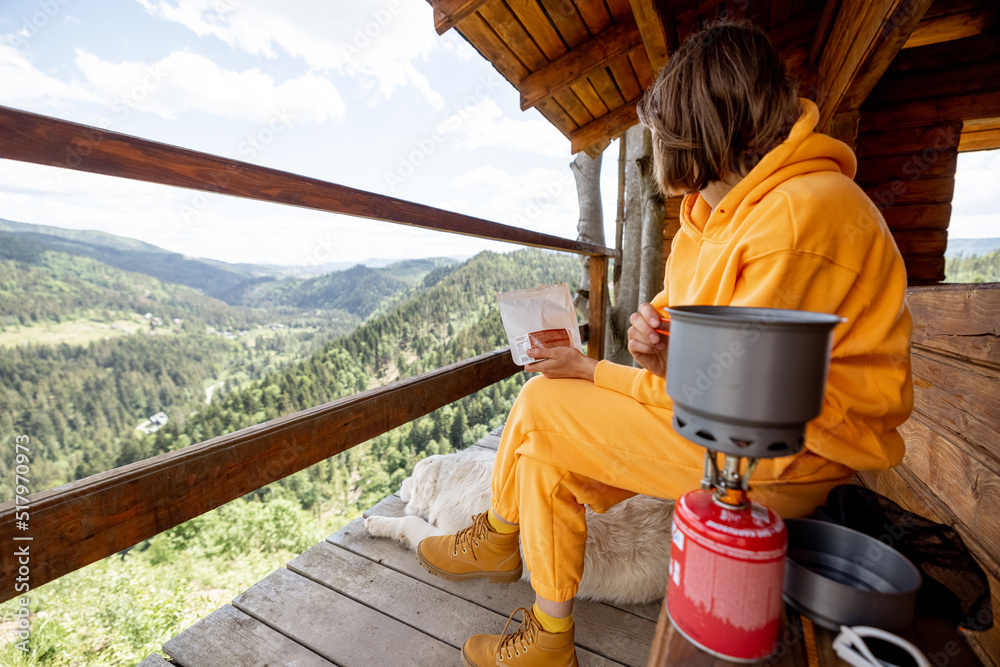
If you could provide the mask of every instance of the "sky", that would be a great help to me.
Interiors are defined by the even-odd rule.
[[[438,37],[426,0],[101,0],[5,0],[0,8],[0,104],[346,185],[563,237],[575,238],[578,215],[569,142],[535,110],[520,111],[517,90],[453,30]],[[0,159],[0,218],[77,229],[95,229],[142,240],[186,255],[227,261],[297,265],[433,256],[467,256],[484,249],[511,250],[514,246],[384,223]],[[1000,152],[961,155],[951,237],[1000,237]],[[602,183],[607,239],[613,245],[618,150],[616,142],[605,152]]]

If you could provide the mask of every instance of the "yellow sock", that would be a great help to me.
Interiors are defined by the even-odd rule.
[[[519,526],[516,524],[512,525],[500,521],[492,507],[491,507],[488,514],[488,521],[491,528],[495,531],[501,534],[512,534],[519,531]]]
[[[550,633],[559,633],[568,631],[573,625],[573,620],[572,615],[562,618],[551,617],[544,612],[535,604],[532,608],[532,613],[539,622],[543,630]]]

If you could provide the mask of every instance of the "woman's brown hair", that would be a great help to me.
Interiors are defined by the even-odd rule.
[[[703,189],[707,184],[733,175],[742,176],[749,172],[769,150],[784,140],[799,114],[797,91],[777,51],[763,31],[747,21],[722,20],[712,23],[688,38],[672,56],[638,104],[639,119],[652,131],[656,181],[664,193],[691,192]]]

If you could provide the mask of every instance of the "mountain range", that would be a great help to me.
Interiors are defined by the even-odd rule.
[[[284,266],[260,264],[237,264],[183,255],[141,241],[92,230],[72,230],[0,219],[0,259],[13,259],[33,263],[49,251],[80,258],[86,258],[117,269],[146,275],[166,283],[187,286],[231,305],[261,308],[328,309],[343,310],[363,319],[371,314],[384,300],[407,290],[434,269],[457,265],[460,259],[448,257],[406,260],[369,259],[359,263],[337,262],[314,266]]]

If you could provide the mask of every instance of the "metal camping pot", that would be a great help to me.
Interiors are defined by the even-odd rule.
[[[674,403],[674,426],[680,435],[710,450],[750,458],[772,458],[796,453],[802,448],[806,423],[817,416],[822,408],[834,327],[845,320],[837,315],[790,310],[723,306],[681,306],[668,309],[671,321],[666,388]]]

